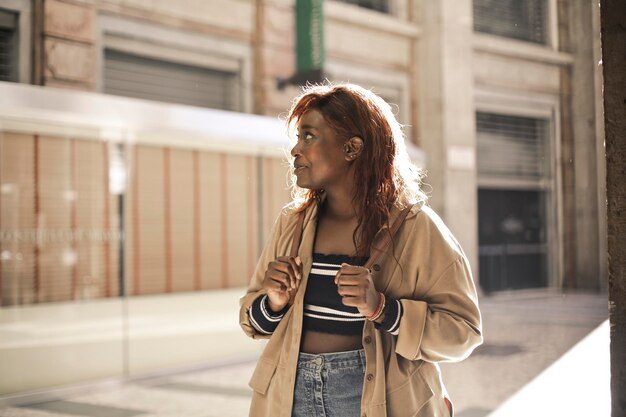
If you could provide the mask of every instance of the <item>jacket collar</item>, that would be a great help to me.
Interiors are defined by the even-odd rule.
[[[304,223],[305,231],[307,228],[310,233],[312,232],[311,241],[315,235],[317,223],[317,215],[320,207],[326,199],[326,194],[322,193],[321,197],[319,202],[315,202],[306,210]],[[426,203],[415,203],[412,207],[405,220],[416,216],[425,204]],[[388,223],[390,227],[403,209],[394,205],[392,208],[390,218]],[[373,244],[377,242],[381,233],[389,228],[387,225],[383,225],[374,238]],[[311,243],[311,247],[313,242],[306,242]]]

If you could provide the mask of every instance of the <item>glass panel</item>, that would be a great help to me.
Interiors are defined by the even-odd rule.
[[[116,203],[117,197],[110,190],[110,161],[107,142],[9,132],[0,132],[0,376],[0,395],[51,387],[123,374],[123,306],[119,294],[119,214]]]
[[[205,147],[207,142],[222,138],[213,130],[193,143],[173,120],[198,120],[209,125],[213,119],[229,118],[247,126],[233,150],[255,143],[251,132],[257,132],[258,118],[239,114],[162,106],[163,135],[153,142],[146,132],[111,127],[111,117],[98,115],[99,110],[122,104],[124,119],[139,126],[147,114],[155,111],[154,106],[140,101],[102,95],[79,95],[72,91],[48,93],[48,89],[34,87],[29,110],[16,124],[8,115],[0,130],[0,376],[0,396],[114,377],[127,377],[259,352],[259,344],[245,336],[238,327],[238,301],[253,272],[260,250],[275,217],[289,199],[282,159],[260,153],[221,152]],[[52,125],[31,115],[59,113],[58,124]],[[273,121],[260,125],[274,127],[279,136],[284,128]],[[88,120],[85,126],[68,122]]]
[[[546,225],[546,192],[539,191],[496,190],[480,189],[479,194],[479,254],[480,284],[485,291],[542,287],[547,286],[547,267],[548,253]]]

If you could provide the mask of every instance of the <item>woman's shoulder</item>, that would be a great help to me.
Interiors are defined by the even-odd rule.
[[[315,203],[311,204],[297,204],[292,202],[282,207],[276,218],[274,227],[277,232],[288,232],[295,228],[299,217],[304,212],[305,218],[305,224],[315,210]]]
[[[447,252],[450,257],[457,258],[464,255],[460,245],[453,234],[439,215],[428,205],[424,204],[414,208],[410,211],[414,214],[412,217],[413,226],[411,229],[412,234],[411,239],[413,239],[421,246],[428,245],[432,251],[443,252]]]

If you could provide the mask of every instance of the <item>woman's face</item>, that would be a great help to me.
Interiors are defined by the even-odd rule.
[[[323,116],[318,110],[312,109],[305,113],[298,121],[298,141],[291,151],[294,160],[295,174],[297,178],[296,184],[302,188],[318,190],[323,189],[328,190],[341,183],[346,179],[350,166],[343,148],[343,143],[337,136],[336,132],[326,121]]]

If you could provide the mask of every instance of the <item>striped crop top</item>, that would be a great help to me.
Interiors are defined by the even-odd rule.
[[[327,333],[347,335],[360,335],[362,331],[365,318],[357,308],[343,305],[341,297],[338,292],[334,279],[342,263],[361,266],[367,261],[367,257],[352,257],[345,255],[329,255],[314,253],[312,268],[310,272],[304,297],[303,329]]]
[[[359,312],[357,308],[343,305],[334,280],[337,273],[343,263],[362,266],[367,261],[367,257],[351,257],[347,255],[330,255],[314,253],[312,267],[308,279],[304,297],[303,330],[311,330],[326,333],[346,335],[358,335],[362,333],[365,317]],[[254,301],[249,311],[250,323],[261,333],[271,335],[289,307],[278,313],[274,313],[269,306],[267,295],[263,295]],[[397,300],[386,295],[384,320],[380,323],[374,323],[375,327],[397,336],[403,311],[402,304]]]

